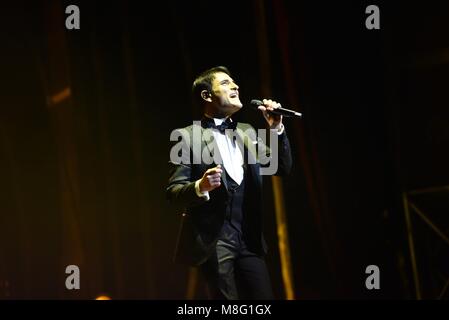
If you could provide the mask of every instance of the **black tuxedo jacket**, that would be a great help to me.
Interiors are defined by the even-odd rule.
[[[218,149],[215,143],[211,129],[205,128],[198,123],[176,131],[182,139],[178,144],[179,150],[185,149],[181,161],[169,161],[169,178],[166,190],[167,197],[170,202],[178,206],[181,214],[181,220],[174,257],[174,261],[194,265],[198,265],[205,262],[214,249],[224,222],[225,213],[229,195],[226,174],[223,165],[222,181],[221,186],[209,192],[210,199],[208,201],[196,194],[195,183],[207,170],[216,166],[216,162],[206,163],[201,155],[214,156]],[[244,207],[245,217],[245,225],[244,234],[247,246],[252,251],[261,255],[266,254],[266,246],[262,231],[262,177],[259,171],[262,165],[257,155],[264,154],[269,155],[271,151],[256,134],[255,130],[251,125],[244,123],[238,123],[235,133],[244,156],[244,162],[247,170]],[[275,175],[286,175],[291,171],[292,161],[290,145],[284,128],[283,134],[274,136],[278,141],[278,166]],[[198,134],[201,133],[201,144],[198,143]],[[197,146],[193,146],[194,138],[196,138]],[[258,152],[255,151],[258,145]]]

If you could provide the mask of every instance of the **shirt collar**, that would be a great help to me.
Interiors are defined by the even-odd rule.
[[[222,124],[227,118],[229,118],[232,123],[234,121],[229,117],[221,118],[214,118],[206,114],[204,114],[204,116],[210,119],[213,119],[215,124],[216,126],[217,124],[217,126]]]

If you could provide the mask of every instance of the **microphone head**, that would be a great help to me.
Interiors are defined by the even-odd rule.
[[[253,101],[252,99],[250,103],[251,105],[251,106],[257,109],[259,107],[257,106],[263,105],[263,102],[259,100],[255,99],[253,99]]]

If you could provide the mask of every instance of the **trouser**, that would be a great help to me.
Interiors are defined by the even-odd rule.
[[[240,242],[226,242],[218,239],[215,251],[207,261],[199,267],[208,285],[208,292],[209,298],[223,300],[250,299],[262,300],[263,299],[274,299],[270,279],[265,261],[261,256],[251,252]]]

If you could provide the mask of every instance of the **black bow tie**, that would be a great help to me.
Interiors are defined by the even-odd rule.
[[[219,130],[220,133],[224,134],[226,129],[236,130],[237,122],[235,121],[231,121],[230,118],[227,118],[223,123],[219,125],[215,125],[215,124],[214,120],[206,117],[204,117],[202,122],[204,127],[206,128],[210,128]]]

